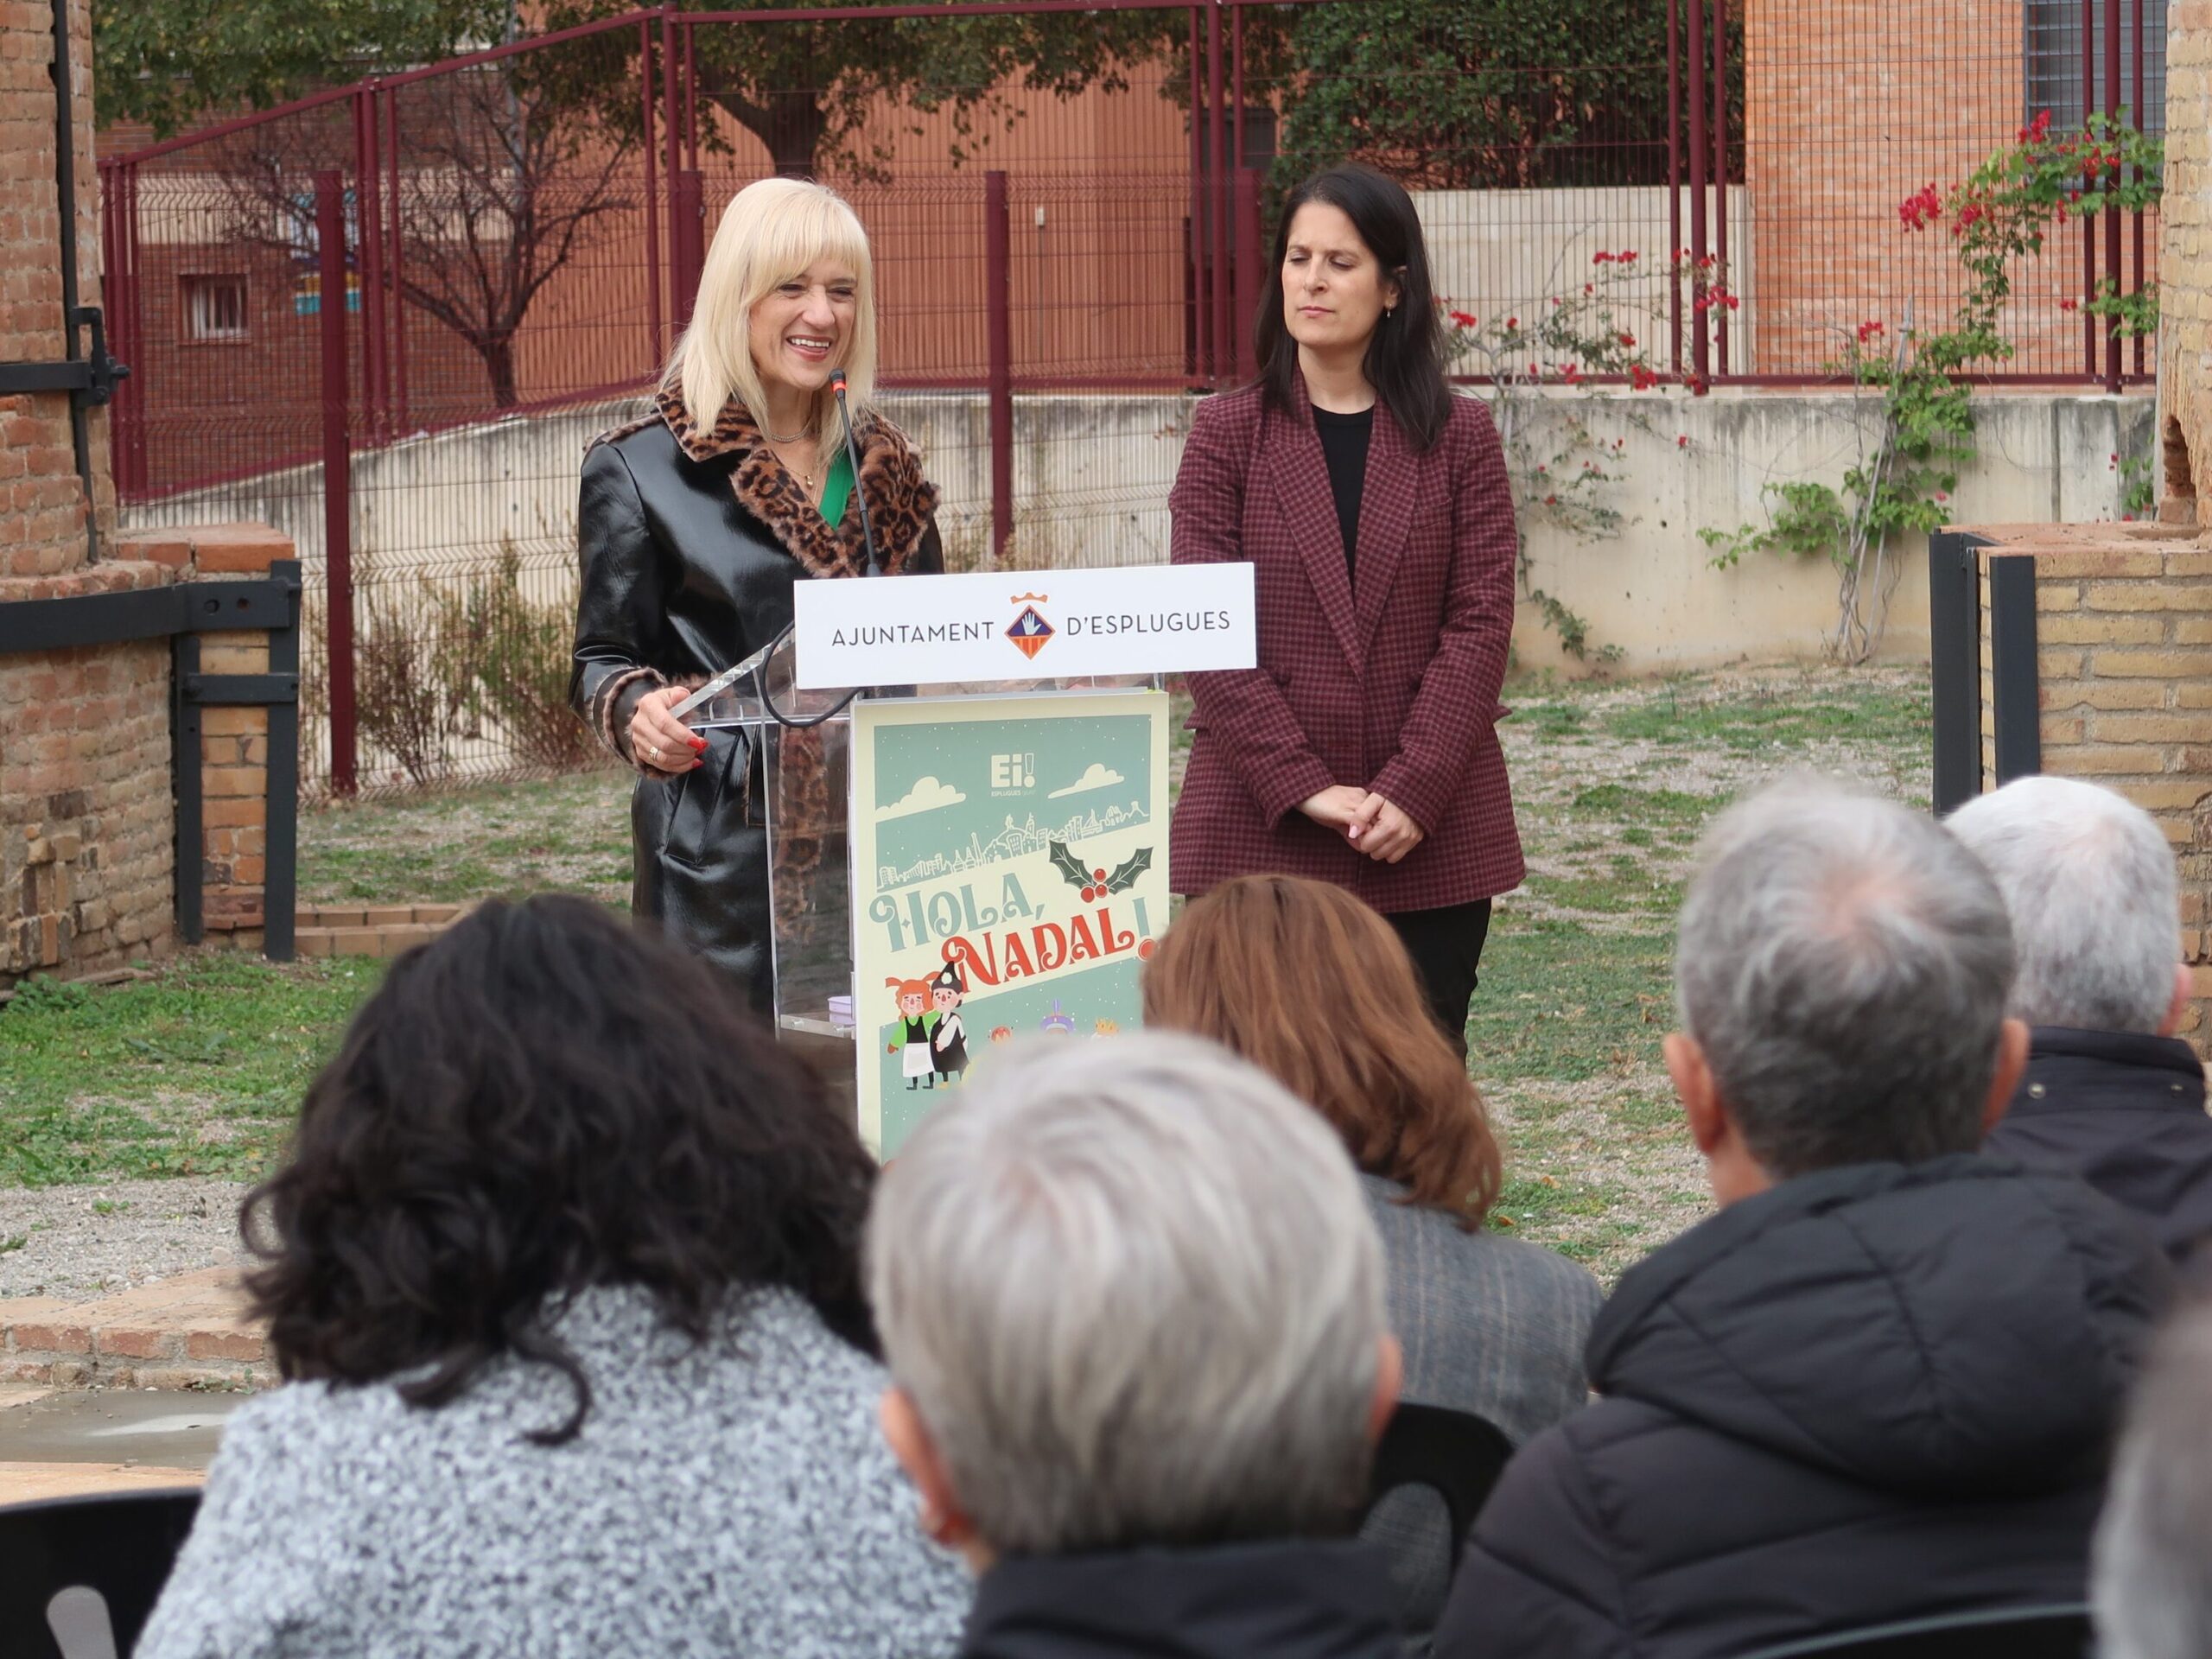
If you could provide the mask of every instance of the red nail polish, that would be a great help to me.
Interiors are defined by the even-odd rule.
[[[707,740],[695,736],[689,741],[695,752],[703,752],[708,747]]]

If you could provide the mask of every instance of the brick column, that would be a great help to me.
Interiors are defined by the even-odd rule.
[[[2039,729],[2044,772],[2086,779],[2119,791],[2152,815],[2176,849],[2181,877],[2182,958],[2192,966],[2197,992],[2183,1028],[2202,1053],[2212,1046],[2212,552],[2196,544],[2194,529],[2170,524],[2002,527],[1981,531],[2001,539],[1983,551],[1983,788],[1993,786],[1986,572],[1989,555],[2031,555],[2036,560]]]
[[[200,711],[201,865],[202,915],[207,942],[258,950],[263,944],[270,714],[266,707],[207,707]],[[254,524],[134,532],[125,538],[132,552],[175,567],[183,581],[265,576],[273,562],[296,556],[291,540],[273,529]],[[253,675],[270,671],[270,637],[259,631],[227,631],[198,635],[201,673]]]

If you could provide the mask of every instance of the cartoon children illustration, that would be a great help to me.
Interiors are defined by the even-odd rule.
[[[1072,1036],[1076,1029],[1076,1022],[1073,1017],[1065,1013],[1058,1000],[1055,998],[1050,1013],[1041,1018],[1039,1023],[1043,1034]]]
[[[901,1052],[901,1071],[909,1090],[914,1090],[921,1080],[926,1079],[930,1087],[935,1088],[935,1074],[931,1042],[932,1030],[939,1022],[939,1016],[928,1012],[931,989],[928,982],[918,979],[901,980],[892,976],[884,982],[895,992],[901,1027],[899,1039],[887,1046],[887,1052]]]
[[[963,1023],[958,1011],[964,995],[964,986],[958,966],[948,961],[930,984],[937,1018],[931,1040],[935,1071],[950,1085],[969,1065]]]

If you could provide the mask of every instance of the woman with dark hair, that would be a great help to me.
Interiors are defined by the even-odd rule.
[[[264,1263],[246,1281],[287,1387],[247,1403],[230,1421],[196,1525],[137,1652],[143,1659],[314,1656],[915,1655],[954,1653],[969,1592],[957,1567],[912,1539],[913,1495],[878,1441],[874,1410],[883,1388],[857,1255],[874,1169],[852,1128],[702,962],[578,899],[487,905],[395,963],[307,1094],[289,1162],[247,1199],[245,1230]]]
[[[1583,1407],[1587,1394],[1582,1352],[1602,1294],[1589,1272],[1548,1250],[1484,1230],[1502,1179],[1502,1156],[1461,1056],[1415,1013],[1422,996],[1408,954],[1386,921],[1337,886],[1287,875],[1232,877],[1186,906],[1143,970],[1144,1023],[1211,1038],[1270,1074],[1331,1123],[1361,1171],[1370,1208],[1383,1242],[1392,1329],[1404,1350],[1403,1399],[1473,1414],[1494,1424],[1516,1446]],[[1394,1494],[1370,1519],[1367,1534],[1389,1548],[1404,1627],[1415,1634],[1433,1627],[1451,1576],[1448,1530],[1428,1494]]]
[[[1199,404],[1171,500],[1174,563],[1251,561],[1256,569],[1259,663],[1253,670],[1192,674],[1193,748],[1170,833],[1173,886],[1192,896],[1245,872],[1282,871],[1335,883],[1388,917],[1418,965],[1428,1007],[1460,1052],[1493,897],[1517,886],[1524,872],[1503,755],[1493,729],[1512,629],[1516,531],[1499,439],[1483,404],[1449,393],[1421,226],[1407,192],[1381,174],[1349,165],[1310,178],[1287,200],[1256,327],[1258,380]]]

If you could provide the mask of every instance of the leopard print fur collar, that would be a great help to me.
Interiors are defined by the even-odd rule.
[[[691,422],[679,394],[670,389],[656,397],[653,414],[637,424],[641,427],[657,418],[666,425],[686,456],[696,462],[734,453],[741,457],[730,477],[739,503],[766,528],[798,563],[814,577],[855,577],[864,571],[867,556],[857,497],[864,491],[875,542],[886,574],[898,574],[919,544],[931,523],[939,493],[923,475],[919,457],[902,432],[881,415],[870,411],[861,416],[855,435],[861,459],[856,489],[836,527],[825,521],[800,484],[762,441],[758,428],[741,401],[733,397],[710,429],[702,431]]]

